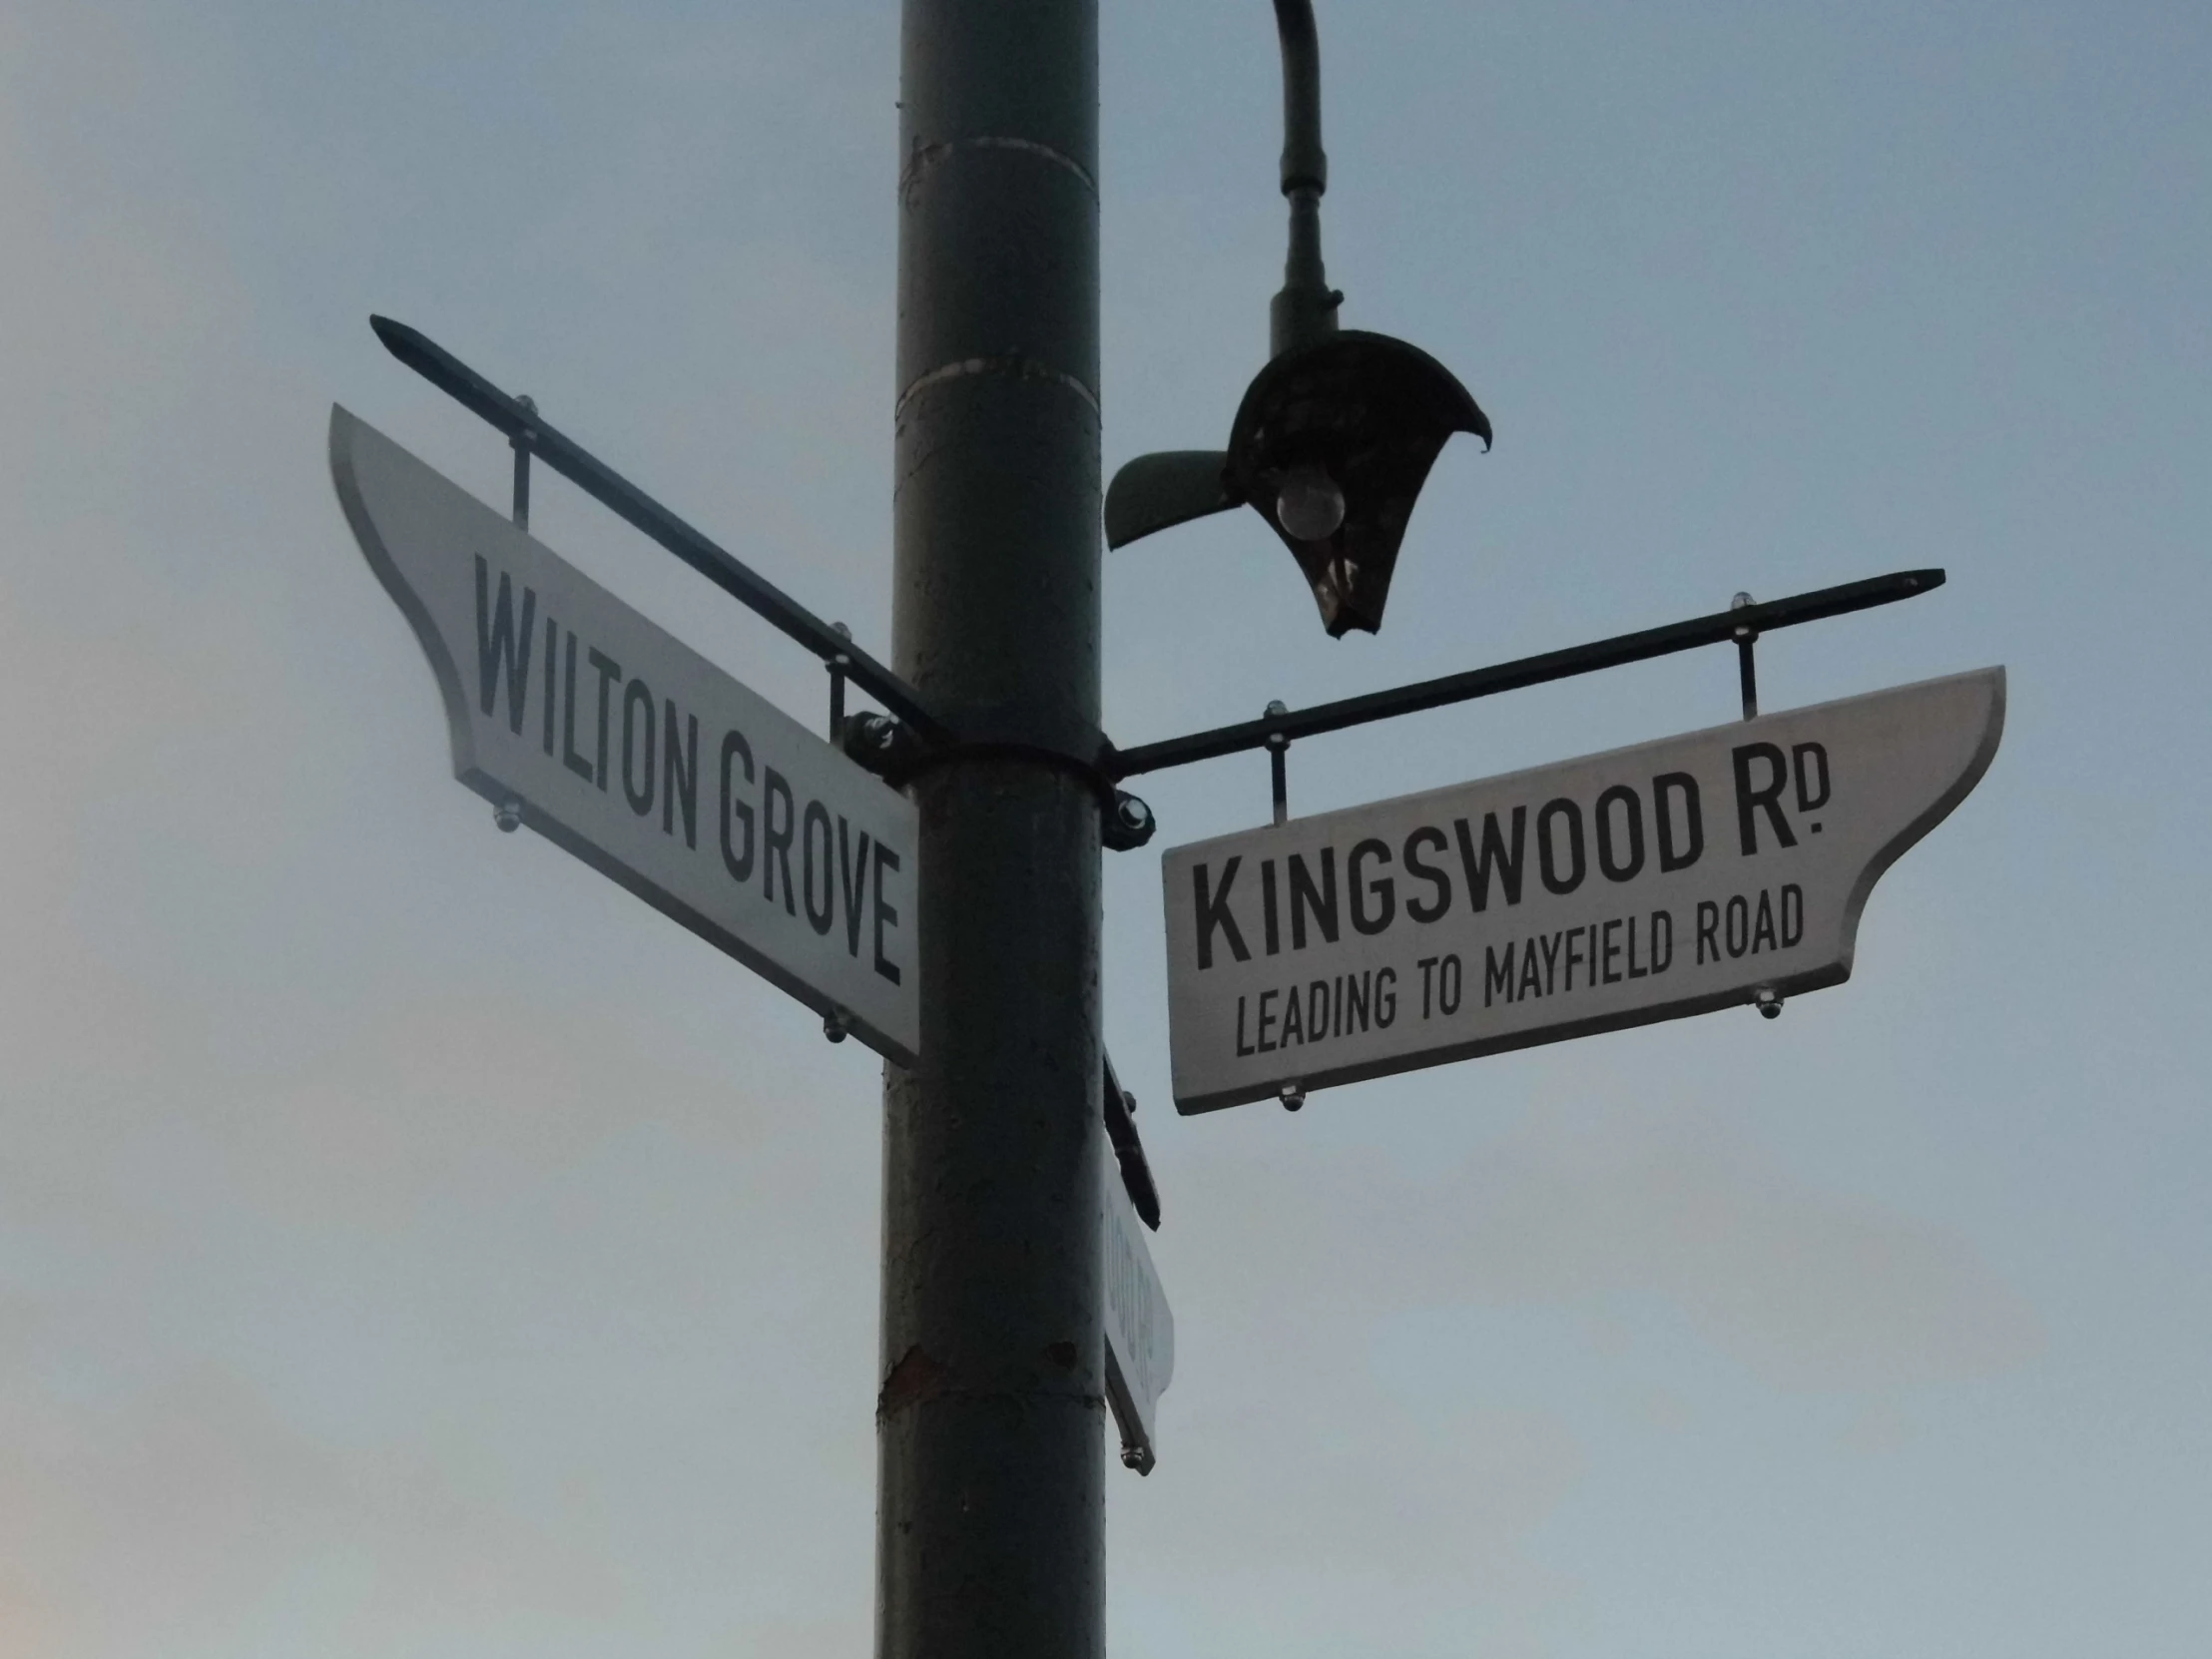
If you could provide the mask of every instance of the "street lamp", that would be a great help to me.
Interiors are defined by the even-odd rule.
[[[1321,252],[1320,201],[1327,184],[1327,160],[1321,144],[1319,48],[1311,0],[1275,0],[1284,70],[1286,136],[1280,185],[1291,206],[1285,285],[1271,303],[1271,361],[1257,374],[1235,414],[1227,450],[1157,452],[1137,457],[1118,470],[1105,496],[1108,547],[1118,548],[1155,531],[1244,504],[1255,508],[1288,547],[1311,587],[1329,635],[1379,628],[1398,550],[1415,498],[1450,433],[1466,430],[1491,443],[1490,422],[1456,378],[1426,353],[1395,337],[1338,326],[1343,293],[1328,286]]]

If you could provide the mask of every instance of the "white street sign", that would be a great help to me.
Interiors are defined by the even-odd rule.
[[[1990,668],[1174,848],[1164,854],[1174,1096],[1186,1114],[1307,1090],[1833,985],[1849,977],[1861,908],[1879,875],[1973,789],[1996,752],[2004,713],[2004,670]]]
[[[1113,1157],[1102,1158],[1104,1199],[1102,1252],[1108,1397],[1125,1449],[1125,1461],[1147,1474],[1155,1463],[1154,1411],[1159,1397],[1171,1381],[1174,1359],[1174,1321],[1144,1238],[1144,1229],[1129,1201]]]
[[[903,1066],[915,1064],[919,1027],[915,964],[917,819],[911,803],[604,590],[509,521],[339,407],[333,407],[329,435],[332,476],[349,523],[370,566],[414,629],[444,698],[456,778],[663,911]]]

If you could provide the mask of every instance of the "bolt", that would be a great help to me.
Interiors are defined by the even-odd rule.
[[[1149,809],[1139,798],[1125,794],[1118,797],[1116,804],[1117,819],[1124,830],[1133,833],[1145,830],[1152,821]]]
[[[523,820],[523,810],[520,802],[511,800],[495,806],[494,815],[495,826],[503,832],[512,832],[521,827]]]
[[[1306,1092],[1301,1082],[1290,1082],[1282,1086],[1279,1097],[1285,1110],[1294,1113],[1302,1109],[1306,1102]]]
[[[1732,630],[1732,637],[1739,642],[1755,640],[1758,632],[1748,624],[1739,624]],[[1754,602],[1750,592],[1739,591],[1731,599],[1730,610],[1740,610],[1750,607]]]
[[[1783,998],[1770,988],[1761,988],[1755,992],[1754,1003],[1763,1017],[1770,1019],[1778,1018],[1782,1010]]]
[[[1137,1097],[1132,1092],[1124,1091],[1122,1095],[1122,1102],[1126,1113],[1132,1118],[1136,1115],[1138,1107]]]
[[[830,1043],[843,1043],[849,1032],[849,1020],[844,1010],[834,1009],[824,1019],[824,1034]]]

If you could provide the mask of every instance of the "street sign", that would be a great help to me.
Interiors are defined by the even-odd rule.
[[[502,823],[525,823],[902,1066],[918,1055],[916,811],[909,801],[615,598],[511,522],[342,409],[333,406],[329,436],[332,476],[349,523],[370,566],[413,628],[437,680],[448,721],[455,777],[502,810]]]
[[[1296,821],[1168,850],[1164,855],[1173,1084],[1178,1110],[1191,1113],[1754,1001],[1771,1014],[1786,995],[1840,983],[1850,974],[1860,911],[1877,877],[1974,788],[1996,750],[2004,715],[2004,670],[1993,667],[1469,784]]]
[[[1174,1360],[1174,1321],[1144,1238],[1144,1232],[1119,1174],[1110,1160],[1102,1160],[1103,1217],[1102,1266],[1104,1280],[1105,1344],[1108,1399],[1124,1445],[1124,1461],[1140,1473],[1149,1473],[1156,1461],[1154,1423],[1156,1403],[1171,1380]]]

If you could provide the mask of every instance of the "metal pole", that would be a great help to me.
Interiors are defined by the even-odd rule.
[[[885,1075],[876,1649],[879,1659],[1102,1659],[1104,1377],[1101,1296],[1100,803],[1097,792],[1100,485],[1097,353],[1096,0],[904,0],[896,432],[894,661],[964,742],[934,754],[908,786],[920,809],[921,1066]]]

